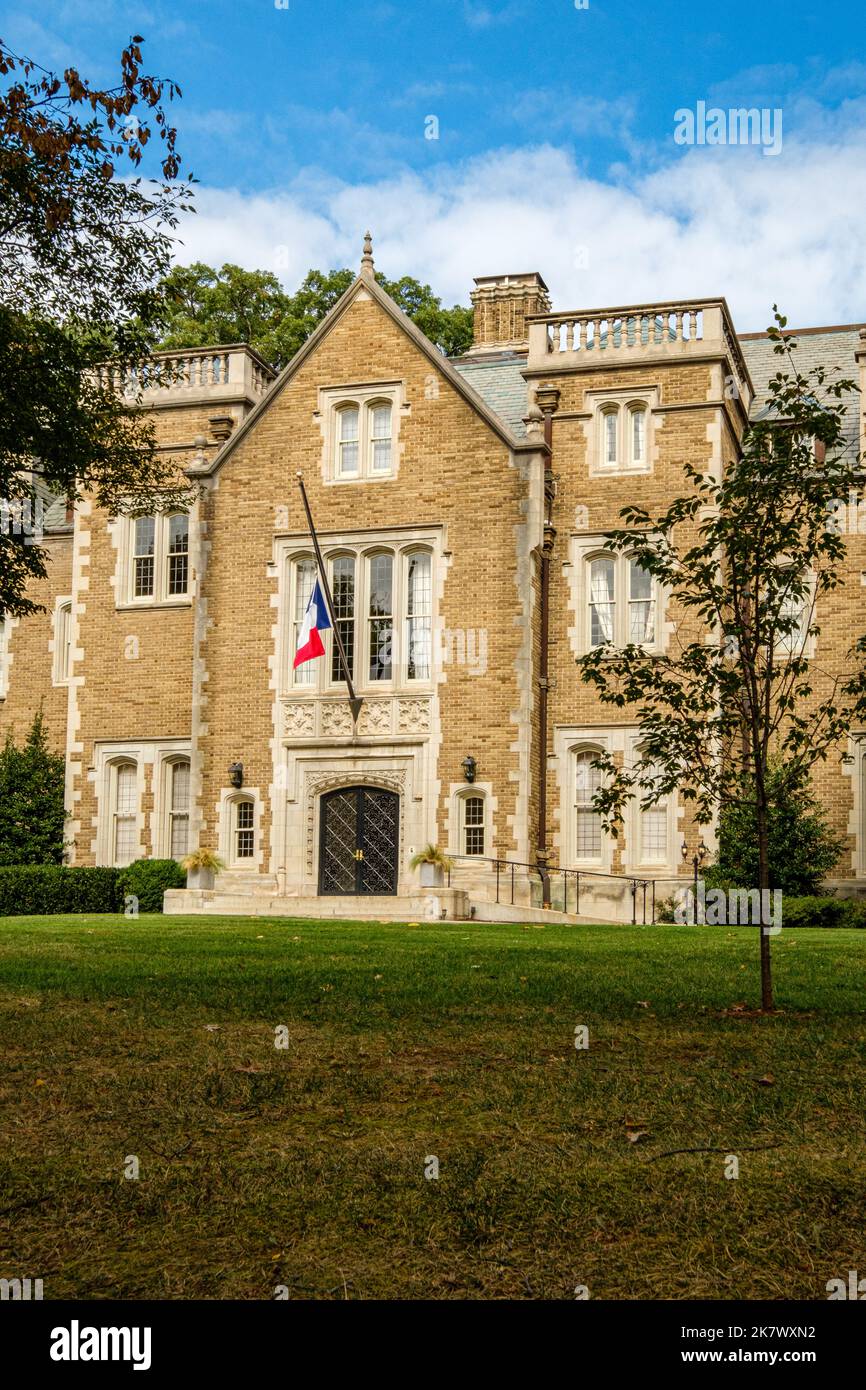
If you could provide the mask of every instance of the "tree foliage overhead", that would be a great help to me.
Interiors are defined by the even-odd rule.
[[[98,367],[110,358],[120,378],[130,384],[158,341],[163,322],[160,285],[171,265],[172,231],[188,201],[190,186],[178,181],[180,158],[165,105],[180,93],[174,83],[150,76],[142,70],[141,39],[136,35],[121,55],[119,81],[111,88],[97,88],[71,67],[60,76],[0,45],[0,499],[6,504],[0,534],[0,610],[21,616],[35,609],[24,593],[28,581],[45,575],[45,551],[26,523],[37,479],[45,492],[75,499],[91,492],[100,504],[115,509],[132,496],[139,504],[175,484],[174,467],[157,453],[152,426],[137,408],[137,388],[120,393]],[[142,164],[154,135],[159,137],[158,179],[123,178]]]
[[[64,782],[65,764],[63,756],[51,752],[48,746],[41,713],[35,719],[23,746],[16,745],[11,729],[0,753],[0,865],[59,864],[63,862],[65,848],[64,829]]]
[[[168,328],[161,345],[167,348],[189,348],[238,342],[247,343],[277,370],[286,365],[355,279],[351,270],[309,271],[296,293],[287,295],[275,274],[267,271],[249,271],[228,263],[217,270],[200,262],[187,267],[175,266],[162,284],[169,308]],[[472,343],[472,310],[461,306],[444,308],[429,286],[407,276],[392,282],[377,274],[378,283],[444,354],[451,356],[465,351]]]
[[[632,556],[658,583],[675,626],[665,654],[653,654],[640,645],[597,647],[579,661],[579,670],[607,705],[634,710],[640,730],[640,753],[632,766],[619,766],[608,753],[596,760],[605,776],[595,802],[609,828],[617,829],[629,801],[637,797],[645,808],[674,792],[693,807],[698,823],[709,824],[718,808],[743,806],[754,816],[758,879],[748,887],[770,888],[769,821],[775,806],[805,784],[813,767],[835,753],[866,713],[866,636],[855,640],[843,661],[835,665],[823,648],[818,661],[810,658],[822,630],[816,616],[822,600],[843,582],[847,546],[835,513],[859,484],[860,464],[848,449],[845,428],[847,398],[857,385],[844,377],[830,382],[823,366],[802,374],[796,363],[796,343],[779,312],[770,334],[781,365],[769,384],[769,407],[745,434],[737,456],[725,464],[722,477],[685,464],[689,490],[656,516],[635,505],[621,510],[625,526],[607,538],[609,549]],[[762,997],[765,1008],[772,1004],[768,934],[761,930]],[[771,757],[779,770],[770,777]]]

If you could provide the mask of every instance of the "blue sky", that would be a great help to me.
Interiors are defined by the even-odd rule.
[[[13,46],[52,66],[74,63],[94,79],[109,80],[116,56],[132,31],[143,33],[148,68],[176,79],[184,90],[176,117],[185,167],[199,178],[198,215],[184,230],[178,259],[233,260],[276,270],[290,288],[310,265],[355,264],[366,222],[374,229],[377,261],[390,274],[411,273],[428,280],[448,299],[466,301],[473,275],[538,268],[563,308],[678,296],[727,293],[740,328],[764,327],[774,297],[804,323],[866,319],[861,210],[866,203],[866,65],[866,8],[849,0],[732,0],[703,7],[680,0],[592,0],[580,11],[572,0],[451,0],[425,4],[347,3],[343,0],[244,0],[132,5],[105,0],[60,1],[49,8],[7,8],[0,31]],[[683,148],[674,143],[675,111],[702,102],[725,110],[743,106],[782,110],[784,137],[780,154],[770,158],[758,147]]]

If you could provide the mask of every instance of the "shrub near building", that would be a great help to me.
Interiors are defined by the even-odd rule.
[[[0,865],[61,865],[65,850],[64,828],[66,816],[64,805],[65,766],[63,756],[51,752],[48,746],[42,716],[40,712],[35,718],[24,744],[20,747],[15,743],[13,731],[9,731],[0,755]]]

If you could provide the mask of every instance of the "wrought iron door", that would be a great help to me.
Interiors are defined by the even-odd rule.
[[[359,786],[339,789],[323,796],[321,800],[319,894],[396,895],[399,845],[399,795],[379,788]]]

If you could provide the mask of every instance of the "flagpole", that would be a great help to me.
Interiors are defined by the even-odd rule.
[[[334,608],[326,571],[301,471],[297,470],[297,477],[309,528],[315,551],[320,579],[332,626],[333,633],[348,690],[350,707],[355,725],[358,719],[363,700],[356,695],[344,647],[335,616]]]

